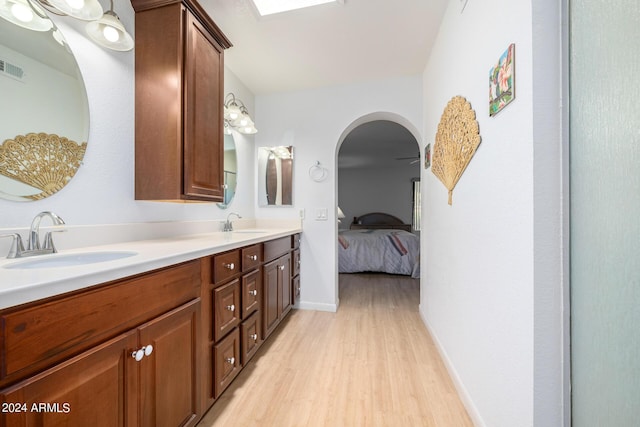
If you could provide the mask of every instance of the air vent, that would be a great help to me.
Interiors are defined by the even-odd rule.
[[[5,60],[0,59],[0,75],[4,75],[22,81],[24,77],[24,70],[18,66],[5,61]]]

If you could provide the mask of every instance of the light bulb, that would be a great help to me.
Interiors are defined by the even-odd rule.
[[[114,42],[118,41],[120,37],[119,33],[116,29],[108,25],[104,27],[103,32],[104,38],[113,43]]]
[[[18,3],[14,3],[11,7],[11,12],[15,18],[23,22],[27,23],[32,21],[34,16],[32,11],[26,4]]]
[[[78,9],[78,10],[83,8],[85,4],[84,0],[65,0],[66,3],[73,9]]]

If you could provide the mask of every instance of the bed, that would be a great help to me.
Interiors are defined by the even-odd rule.
[[[356,217],[348,230],[340,230],[338,237],[339,265],[339,273],[376,272],[381,272],[391,274],[408,275],[415,278],[419,277],[420,258],[419,254],[420,244],[419,237],[411,233],[411,224],[405,224],[395,216],[383,213],[376,212]]]

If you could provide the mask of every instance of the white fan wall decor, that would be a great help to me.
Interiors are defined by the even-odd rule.
[[[432,159],[432,171],[448,189],[448,204],[452,205],[452,194],[453,190],[469,163],[481,141],[478,124],[475,112],[465,98],[460,96],[455,96],[449,102],[444,110],[437,130]]]

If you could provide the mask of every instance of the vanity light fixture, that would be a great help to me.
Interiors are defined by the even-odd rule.
[[[102,46],[113,50],[122,51],[130,51],[134,46],[133,38],[128,33],[119,18],[113,10],[113,0],[111,0],[110,9],[102,15],[100,19],[88,23],[86,29],[88,35],[93,41]]]
[[[243,134],[253,134],[257,133],[254,123],[250,116],[248,111],[242,101],[235,97],[234,93],[229,93],[225,96],[224,105],[224,130],[225,134],[230,134],[232,128]]]
[[[60,16],[69,16],[81,20],[90,21],[87,26],[87,33],[92,40],[103,47],[119,51],[128,51],[133,48],[134,42],[113,10],[113,0],[109,10],[103,13],[103,9],[98,0],[0,0],[0,16],[10,22],[24,28],[36,31],[49,31],[54,27],[45,10]]]
[[[53,24],[44,11],[39,5],[33,3],[29,0],[0,0],[0,17],[20,27],[35,31],[45,32],[53,29]]]

